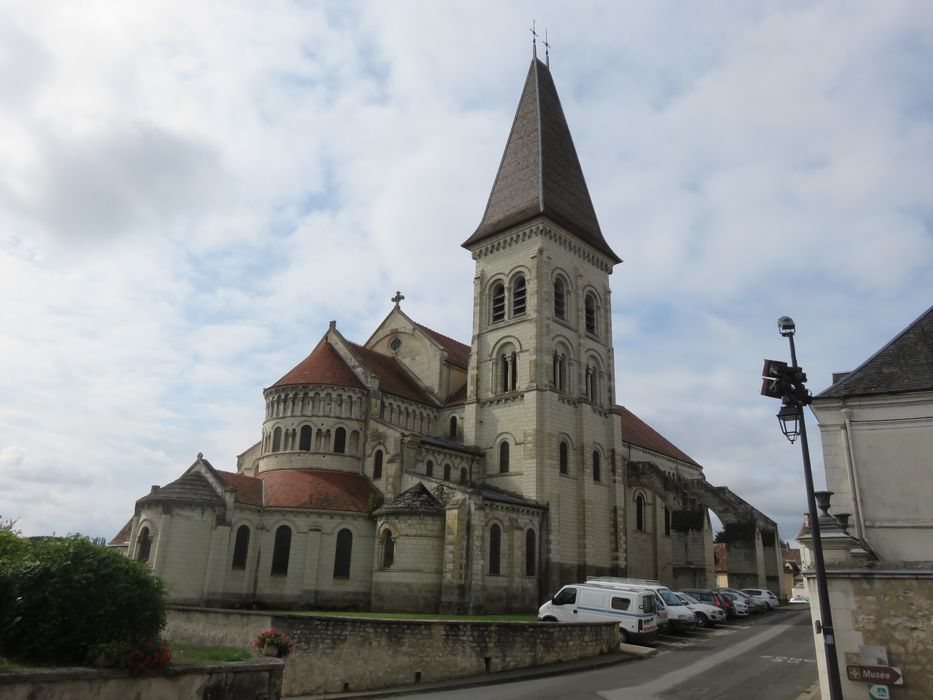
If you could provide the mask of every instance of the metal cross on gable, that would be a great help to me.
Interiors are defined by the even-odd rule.
[[[533,57],[537,59],[536,47],[539,36],[536,30],[536,22],[534,19],[530,31],[533,37]],[[548,41],[547,29],[545,29],[543,44],[545,48],[546,65],[549,67],[549,49],[550,45]]]
[[[536,44],[538,36],[535,26],[535,21],[533,18],[532,25],[530,31],[533,37],[533,57],[535,58],[537,57],[536,50]]]
[[[400,302],[406,298],[401,292],[397,290],[395,296],[390,299],[396,306],[399,306]]]

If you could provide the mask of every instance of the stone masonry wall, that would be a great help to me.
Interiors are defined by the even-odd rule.
[[[166,637],[180,641],[215,643],[219,640],[241,646],[246,645],[259,630],[271,625],[296,639],[296,652],[286,659],[283,689],[284,696],[356,691],[470,676],[610,653],[618,650],[618,630],[614,623],[538,623],[421,621],[273,615],[233,611],[177,608],[170,610]]]

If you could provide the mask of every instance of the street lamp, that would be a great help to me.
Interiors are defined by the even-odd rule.
[[[782,407],[777,415],[783,433],[792,444],[799,437],[801,445],[808,505],[810,530],[812,538],[816,579],[821,619],[815,622],[816,633],[823,636],[830,700],[843,700],[836,647],[821,539],[804,415],[804,407],[813,400],[805,386],[806,375],[798,365],[794,342],[795,324],[789,316],[783,316],[777,320],[780,335],[788,338],[791,356],[791,365],[778,361],[766,360],[763,373],[762,395],[782,399]]]

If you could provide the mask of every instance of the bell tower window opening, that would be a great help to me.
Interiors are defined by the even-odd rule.
[[[492,288],[491,301],[491,323],[497,323],[505,320],[505,288],[502,283],[498,283]]]
[[[601,456],[599,450],[594,450],[592,457],[592,463],[593,479],[596,483],[601,481]]]
[[[499,444],[499,473],[507,473],[509,470],[510,448],[508,441],[504,440]]]
[[[646,530],[645,525],[645,500],[643,494],[638,494],[635,499],[635,526],[636,530],[644,532]]]
[[[282,437],[282,431],[281,427],[276,427],[273,432],[272,448],[271,452],[277,452],[281,451]]]
[[[517,390],[517,352],[513,350],[506,350],[499,356],[498,365],[498,371],[499,375],[498,379],[499,389],[499,393],[505,393]]]
[[[585,326],[586,332],[594,336],[598,335],[597,312],[597,306],[595,296],[591,293],[587,293],[585,300]]]
[[[526,311],[526,284],[524,276],[519,276],[514,281],[512,287],[512,317],[524,315]]]
[[[373,464],[373,480],[378,480],[382,478],[383,464],[383,453],[381,449],[379,449],[374,453]]]
[[[449,422],[449,438],[456,438],[458,434],[457,416],[451,416]]]
[[[562,320],[566,320],[566,292],[563,279],[557,278],[554,283],[554,313],[555,317]]]
[[[150,556],[152,540],[150,536],[150,532],[148,527],[143,527],[140,531],[138,539],[137,554],[137,560],[141,562],[147,562]]]
[[[310,451],[312,442],[312,428],[307,425],[301,427],[299,442],[299,450],[304,451]]]
[[[567,392],[567,364],[566,355],[556,350],[553,357],[553,383],[558,392]]]
[[[346,449],[346,430],[342,427],[338,427],[334,434],[334,438],[333,453],[344,453]]]
[[[569,470],[569,446],[567,442],[562,440],[559,447],[559,470],[561,474],[568,474]]]

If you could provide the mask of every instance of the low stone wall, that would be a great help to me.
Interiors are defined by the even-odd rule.
[[[278,700],[281,696],[284,664],[279,659],[257,659],[243,662],[216,664],[173,666],[161,675],[152,678],[131,676],[125,671],[85,668],[21,669],[0,672],[0,696],[5,700],[124,700],[176,700],[180,698],[196,698],[204,700]]]
[[[546,623],[392,620],[305,616],[220,610],[174,608],[170,610],[166,638],[187,642],[247,646],[261,629],[273,627],[292,636],[296,642],[296,650],[285,662],[283,692],[285,696],[357,691],[471,676],[594,656],[619,651],[617,623]]]

